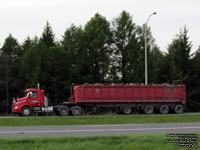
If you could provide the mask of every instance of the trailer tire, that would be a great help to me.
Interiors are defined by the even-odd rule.
[[[80,116],[82,113],[82,108],[79,106],[74,106],[70,109],[72,110],[72,115],[75,116]]]
[[[152,105],[149,105],[145,106],[144,110],[145,114],[153,114],[154,112],[154,107]]]
[[[168,114],[169,111],[169,107],[166,105],[162,105],[159,110],[161,114]]]
[[[128,115],[130,115],[132,112],[132,108],[130,107],[124,107],[123,110],[123,114]]]
[[[61,106],[59,110],[60,111],[58,111],[60,116],[68,116],[69,112],[69,107],[67,106]]]
[[[181,105],[176,105],[174,110],[176,114],[182,114],[184,111],[184,107]]]
[[[25,107],[21,109],[23,110],[21,112],[22,116],[31,116],[32,114],[33,113],[31,108],[29,107]]]

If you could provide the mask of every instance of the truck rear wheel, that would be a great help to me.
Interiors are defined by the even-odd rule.
[[[126,115],[128,115],[132,113],[132,108],[130,107],[124,107],[123,109],[123,113]]]
[[[144,110],[145,114],[153,114],[154,110],[154,107],[152,105],[149,105],[145,106]]]
[[[175,113],[178,114],[182,114],[184,111],[184,107],[181,105],[176,105],[174,111],[175,109]]]
[[[169,107],[166,105],[162,105],[159,110],[161,114],[168,114],[169,111]]]
[[[60,116],[67,116],[69,113],[69,107],[67,106],[61,106],[59,110],[60,111],[58,111]]]
[[[81,107],[77,106],[73,106],[71,109],[72,111],[72,115],[75,116],[80,116],[82,112],[82,111]]]
[[[24,107],[21,112],[22,116],[28,116],[32,115],[32,111],[30,107]]]

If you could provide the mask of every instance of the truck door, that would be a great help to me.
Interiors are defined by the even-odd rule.
[[[30,105],[34,107],[35,106],[39,106],[39,100],[38,93],[33,91],[34,92],[30,92],[30,94],[29,101]]]

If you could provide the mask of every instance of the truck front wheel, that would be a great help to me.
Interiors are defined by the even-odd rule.
[[[24,107],[21,112],[22,116],[28,116],[32,115],[32,111],[30,107]]]

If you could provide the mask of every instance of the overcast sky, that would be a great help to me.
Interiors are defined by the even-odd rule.
[[[118,17],[122,10],[128,11],[133,17],[133,21],[138,25],[145,23],[149,15],[154,12],[158,12],[156,15],[152,16],[148,24],[150,26],[157,45],[161,48],[162,51],[166,51],[169,43],[171,43],[176,34],[179,33],[181,28],[187,27],[189,31],[189,37],[193,44],[193,48],[192,51],[196,51],[200,44],[200,0],[0,0],[0,46],[1,48],[5,39],[10,33],[21,43],[28,36],[32,37],[36,36],[40,37],[47,20],[48,20],[52,27],[58,41],[60,40],[65,31],[72,23],[78,26],[80,25],[84,26],[97,12],[106,17],[110,21],[114,18]]]

